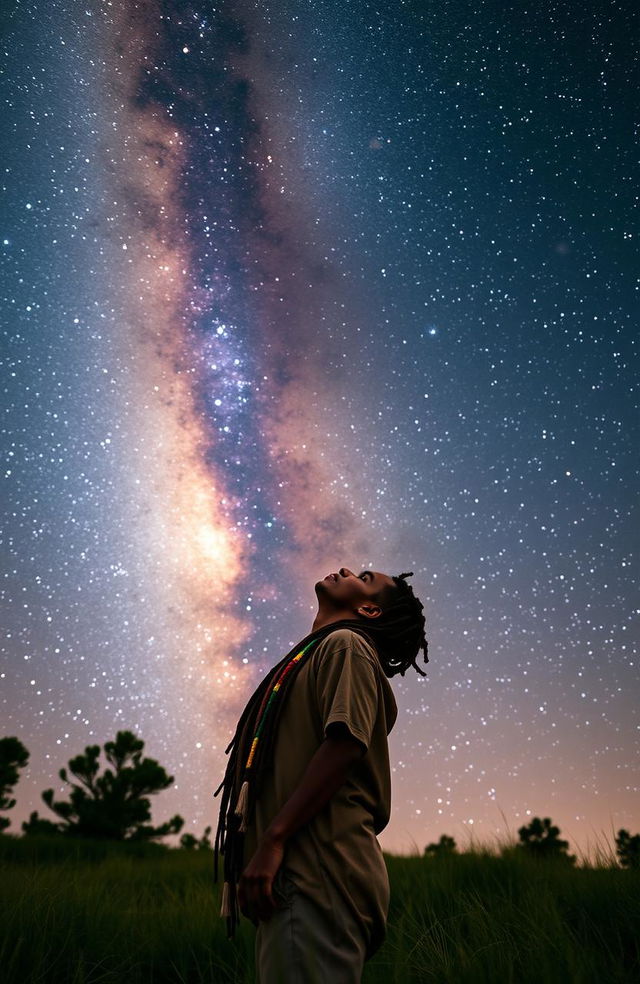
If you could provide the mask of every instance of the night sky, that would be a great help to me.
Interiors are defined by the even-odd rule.
[[[407,572],[428,614],[429,674],[393,678],[400,716],[391,737],[394,816],[380,839],[386,850],[412,851],[448,832],[460,845],[506,837],[533,816],[551,816],[575,851],[606,843],[619,828],[639,829],[638,516],[638,123],[639,24],[634,4],[541,3],[291,0],[224,2],[10,0],[3,11],[2,138],[2,733],[20,736],[32,758],[18,785],[11,831],[34,810],[56,819],[40,799],[69,758],[130,728],[176,780],[153,804],[154,823],[179,812],[195,835],[218,819],[214,798],[236,716],[261,675],[312,627],[316,581],[340,567]]]

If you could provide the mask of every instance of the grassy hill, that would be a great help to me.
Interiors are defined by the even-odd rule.
[[[0,896],[3,906],[0,964],[3,984],[237,984],[253,983],[253,928],[246,922],[233,942],[226,940],[223,920],[219,919],[219,886],[214,886],[212,852],[169,850],[158,845],[114,845],[36,837],[18,838],[0,835]],[[362,984],[412,984],[637,984],[640,979],[640,870],[623,870],[611,863],[593,867],[574,867],[561,861],[539,862],[511,848],[500,855],[480,850],[444,858],[386,856],[392,892],[387,942],[366,968]]]

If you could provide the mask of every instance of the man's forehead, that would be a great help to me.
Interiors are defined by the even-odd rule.
[[[378,572],[375,572],[379,578],[383,580],[383,582],[393,586],[395,586],[395,583],[390,575]]]

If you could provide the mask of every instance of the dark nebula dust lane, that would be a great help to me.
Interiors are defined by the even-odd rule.
[[[308,630],[314,611],[313,583],[338,566],[414,572],[413,583],[429,615],[429,678],[394,680],[401,715],[393,733],[394,813],[382,844],[405,851],[449,832],[461,842],[511,834],[530,816],[551,816],[575,848],[586,850],[637,820],[638,666],[637,124],[638,14],[623,2],[602,11],[548,4],[526,11],[492,3],[320,3],[13,2],[4,20],[3,89],[3,591],[2,704],[6,734],[17,734],[31,751],[11,829],[28,816],[70,756],[126,727],[138,732],[176,780],[155,810],[180,812],[195,833],[214,820],[213,799],[235,715],[261,674]]]

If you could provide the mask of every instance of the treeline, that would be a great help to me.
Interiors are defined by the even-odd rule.
[[[542,859],[556,859],[572,865],[577,861],[575,856],[568,853],[568,841],[560,839],[560,830],[548,817],[543,819],[534,817],[530,823],[519,828],[518,833],[519,839],[516,848],[532,856]],[[628,831],[621,828],[615,836],[616,852],[620,865],[625,868],[640,868],[640,834],[630,835]],[[448,858],[458,853],[454,838],[443,834],[437,842],[431,843],[425,848],[424,855],[435,858]]]
[[[129,731],[119,731],[114,742],[106,742],[103,748],[109,766],[99,775],[100,745],[86,746],[84,753],[70,759],[67,769],[61,768],[58,775],[70,788],[68,799],[55,801],[53,789],[46,789],[41,795],[44,802],[59,819],[53,822],[33,811],[21,827],[25,835],[47,834],[96,840],[149,842],[181,830],[185,821],[178,813],[164,823],[154,827],[149,822],[151,815],[149,796],[155,795],[170,786],[174,780],[157,761],[143,756],[144,742]],[[548,818],[534,817],[528,825],[519,828],[516,848],[538,858],[560,860],[574,865],[576,857],[568,853],[568,842],[560,837],[560,829]],[[17,803],[12,795],[22,769],[28,764],[29,752],[17,737],[0,738],[0,812],[10,811]],[[625,868],[640,868],[640,834],[631,835],[626,829],[620,829],[615,836],[616,852],[620,865]],[[443,833],[438,842],[428,844],[424,852],[426,857],[445,858],[458,854],[455,839]],[[180,846],[187,850],[211,848],[208,825],[200,838],[184,832],[180,839]],[[0,813],[0,833],[10,826],[10,818]]]

